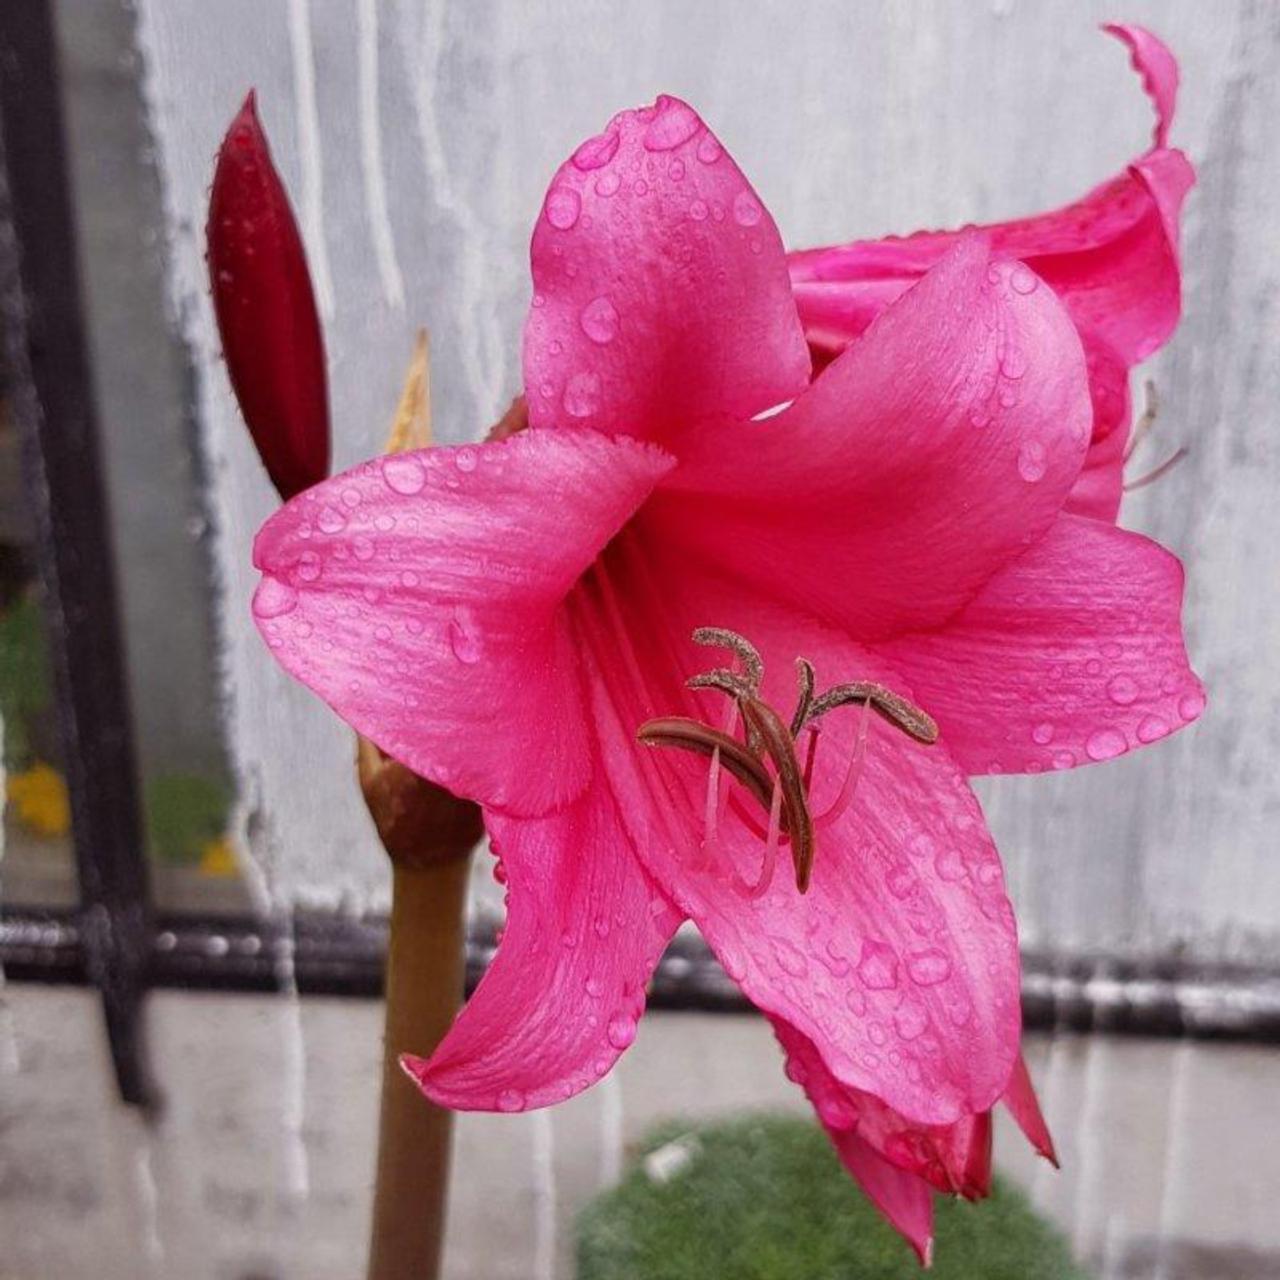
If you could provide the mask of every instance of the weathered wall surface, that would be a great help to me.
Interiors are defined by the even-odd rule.
[[[193,353],[223,585],[222,636],[232,712],[231,747],[287,892],[367,898],[381,883],[354,792],[334,785],[317,804],[317,779],[341,778],[351,756],[348,734],[273,666],[249,623],[250,536],[273,502],[235,414],[217,353],[203,281],[200,229],[213,148],[248,85],[255,85],[281,168],[300,210],[328,324],[340,465],[376,450],[417,324],[433,332],[438,434],[445,441],[478,436],[518,386],[518,332],[528,297],[527,238],[550,172],[572,147],[618,109],[669,90],[696,102],[755,183],[793,245],[1029,212],[1077,196],[1147,145],[1151,115],[1122,50],[1095,29],[1115,8],[1070,0],[989,3],[607,4],[340,0],[138,0],[139,35],[171,237],[171,296]],[[1192,446],[1187,464],[1127,504],[1124,522],[1162,538],[1190,562],[1188,621],[1192,651],[1211,692],[1209,717],[1174,741],[1102,769],[983,785],[1029,943],[1074,949],[1280,960],[1280,860],[1272,856],[1280,798],[1274,765],[1280,742],[1280,598],[1276,571],[1278,454],[1280,245],[1272,229],[1280,179],[1280,10],[1269,4],[1130,1],[1121,15],[1159,30],[1182,58],[1183,90],[1174,138],[1201,166],[1185,227],[1186,323],[1151,368],[1166,407],[1159,435]]]

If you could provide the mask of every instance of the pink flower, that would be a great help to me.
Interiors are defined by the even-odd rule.
[[[965,774],[1085,765],[1151,742],[1197,716],[1204,700],[1182,647],[1180,565],[1150,540],[1062,511],[1085,458],[1092,414],[1077,329],[1050,288],[1023,288],[1020,264],[994,256],[988,236],[963,236],[813,382],[776,225],[721,144],[686,103],[666,98],[621,114],[557,171],[532,236],[534,296],[523,347],[530,429],[499,442],[373,460],[298,497],[266,524],[256,542],[258,624],[278,660],[366,736],[419,773],[481,803],[510,894],[507,928],[497,957],[437,1053],[405,1064],[428,1096],[447,1107],[515,1110],[561,1101],[597,1080],[634,1039],[647,979],[677,924],[692,917],[732,978],[775,1023],[793,1060],[882,1118],[852,1131],[826,1116],[849,1166],[883,1207],[919,1172],[892,1136],[912,1126],[982,1135],[983,1117],[1016,1081],[1020,1028],[1018,943],[998,857]],[[818,687],[865,682],[821,718],[821,739],[787,729],[799,657],[812,664]],[[701,724],[670,731],[673,744],[710,740],[740,712],[766,743],[757,754],[737,736],[712,757],[662,747],[653,720],[684,716]],[[710,663],[691,635],[708,624],[750,639],[764,666],[737,637],[714,633],[740,660],[715,682],[742,696],[686,684]],[[783,838],[791,842],[797,876],[770,870]]]
[[[1180,316],[1181,275],[1178,248],[1180,210],[1196,175],[1184,153],[1166,146],[1178,87],[1178,64],[1163,43],[1143,27],[1112,24],[1103,28],[1126,43],[1157,114],[1153,145],[1122,172],[1065,209],[984,227],[996,256],[1020,259],[1024,265],[1014,287],[1034,288],[1037,277],[1047,283],[1063,301],[1080,334],[1087,358],[1094,417],[1090,452],[1066,506],[1071,511],[1114,521],[1121,500],[1124,456],[1131,418],[1128,370],[1154,353],[1171,336]],[[806,335],[819,361],[838,353],[955,244],[964,231],[931,232],[792,253],[788,262]]]

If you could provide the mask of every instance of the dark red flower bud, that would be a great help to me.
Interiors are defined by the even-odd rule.
[[[302,241],[284,187],[273,164],[252,91],[228,129],[219,151],[211,190],[207,232],[207,257],[212,295],[226,363],[236,398],[270,478],[284,500],[327,477],[330,468],[330,436],[326,367],[323,337]]]

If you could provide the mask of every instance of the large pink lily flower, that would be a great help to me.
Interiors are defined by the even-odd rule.
[[[984,227],[996,255],[1020,259],[1059,295],[1077,327],[1086,352],[1094,417],[1090,450],[1066,506],[1067,510],[1114,521],[1121,501],[1124,463],[1131,419],[1129,370],[1160,348],[1176,328],[1181,308],[1179,222],[1182,203],[1196,176],[1184,153],[1167,145],[1178,89],[1178,66],[1171,52],[1155,35],[1140,26],[1111,24],[1103,29],[1125,42],[1157,115],[1152,146],[1122,172],[1063,209]],[[913,235],[796,252],[788,257],[796,298],[807,337],[819,361],[831,358],[865,330],[869,323],[947,253],[965,231],[923,231]]]
[[[981,1184],[990,1108],[1003,1096],[1030,1130],[1035,1102],[1019,1066],[1019,966],[1015,925],[997,853],[966,774],[1072,767],[1138,748],[1196,718],[1204,699],[1183,651],[1180,564],[1150,540],[1063,511],[1089,447],[1091,408],[1081,339],[1057,295],[979,234],[962,237],[814,380],[777,227],[738,168],[689,105],[666,98],[618,116],[557,171],[532,237],[533,297],[523,348],[530,428],[503,441],[372,460],[297,497],[266,523],[256,542],[258,626],[280,662],[384,750],[422,775],[481,803],[508,887],[508,921],[497,957],[435,1055],[405,1063],[428,1097],[447,1107],[513,1110],[559,1102],[599,1079],[633,1040],[648,977],[677,925],[691,917],[733,979],[774,1024],[851,1171],[922,1252],[928,1247],[928,1183]],[[801,657],[816,671],[818,693],[855,681],[863,693],[822,716],[820,739],[786,729]],[[749,639],[764,668],[742,659],[717,680],[750,696],[686,684],[710,663],[692,633],[710,625]],[[712,758],[636,740],[643,725],[683,716],[735,740]],[[807,892],[774,862],[784,839],[799,865],[805,815],[813,820]],[[774,736],[755,756],[732,725],[744,710]],[[783,775],[788,752],[815,746],[808,769]]]

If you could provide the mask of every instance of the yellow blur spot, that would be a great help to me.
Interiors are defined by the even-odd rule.
[[[6,795],[19,823],[33,833],[45,837],[64,836],[70,829],[70,808],[66,782],[58,770],[43,762],[38,762],[27,770],[11,774],[7,778]]]
[[[230,878],[239,875],[238,863],[230,840],[224,836],[203,845],[198,869],[200,874],[218,878]]]

